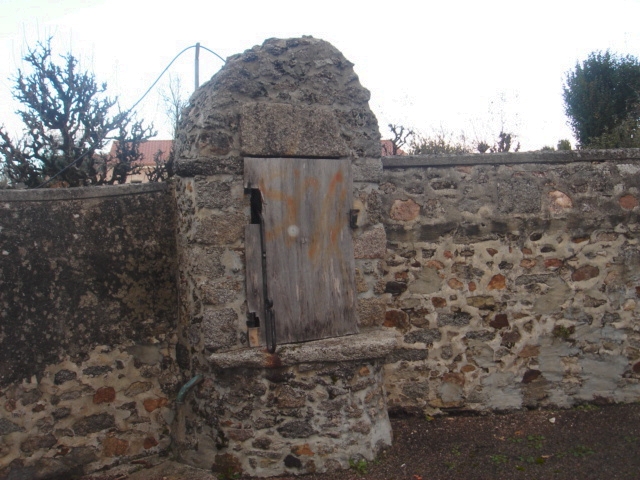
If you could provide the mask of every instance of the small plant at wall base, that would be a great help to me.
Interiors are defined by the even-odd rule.
[[[362,458],[357,460],[353,459],[349,459],[349,467],[353,470],[357,472],[359,474],[366,474],[368,471],[368,464],[366,460]]]
[[[141,158],[139,147],[141,143],[155,135],[153,128],[135,120],[131,111],[111,113],[118,101],[105,96],[106,83],[98,84],[93,74],[79,70],[77,60],[72,54],[61,55],[58,62],[52,50],[50,39],[29,50],[24,58],[29,72],[19,70],[15,79],[14,96],[24,107],[18,113],[24,125],[23,136],[20,140],[13,140],[4,128],[0,126],[0,162],[3,174],[13,186],[22,184],[28,187],[38,187],[49,180],[50,186],[69,187],[123,183],[128,176],[138,171],[137,161]],[[100,152],[110,140],[118,140],[120,147],[112,160]]]

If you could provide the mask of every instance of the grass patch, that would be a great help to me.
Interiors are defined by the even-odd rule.
[[[497,455],[492,455],[490,458],[492,462],[496,465],[499,465],[506,464],[509,458],[505,455],[499,454],[495,454]]]
[[[355,459],[350,459],[349,461],[349,465],[350,469],[351,469],[362,475],[368,473],[368,469],[369,465],[365,459],[353,460]]]
[[[582,458],[595,453],[595,451],[591,449],[591,448],[584,445],[579,445],[571,449],[569,453],[576,457],[580,457]]]

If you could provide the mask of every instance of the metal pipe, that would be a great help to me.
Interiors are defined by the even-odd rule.
[[[190,390],[192,388],[203,380],[204,378],[202,374],[197,374],[181,387],[176,399],[176,404],[183,404],[186,396]]]

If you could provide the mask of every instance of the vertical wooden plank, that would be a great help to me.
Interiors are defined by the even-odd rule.
[[[264,333],[263,304],[264,304],[263,293],[262,256],[260,234],[260,225],[255,224],[245,225],[245,250],[246,272],[246,287],[247,307],[249,313],[255,313],[260,322],[260,344],[264,344]]]
[[[346,159],[266,159],[246,158],[245,163],[245,182],[253,187],[259,187],[264,197],[263,213],[265,224],[269,294],[274,303],[278,343],[289,343],[357,333],[353,247],[348,222],[351,199],[350,161]]]

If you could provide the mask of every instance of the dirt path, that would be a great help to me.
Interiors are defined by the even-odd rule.
[[[640,480],[640,403],[635,404],[597,407],[589,405],[569,410],[548,410],[477,416],[453,416],[430,419],[413,417],[393,418],[392,422],[395,443],[375,461],[356,463],[349,471],[308,475],[300,477],[284,476],[278,480],[380,480],[519,479]],[[109,476],[111,472],[89,477],[95,480],[226,480],[252,477],[221,476],[164,461],[160,465],[131,474]]]

